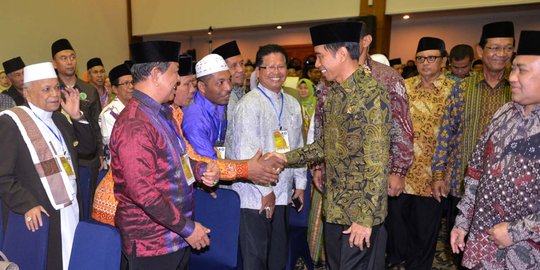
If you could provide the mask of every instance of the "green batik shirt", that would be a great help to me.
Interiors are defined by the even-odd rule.
[[[326,162],[326,188],[324,195],[323,209],[326,222],[343,225],[349,225],[354,222],[363,226],[371,227],[383,223],[387,213],[387,183],[390,139],[389,134],[392,124],[389,95],[384,86],[360,69],[358,69],[341,84],[333,84],[323,108],[324,127],[322,137],[306,147],[294,150],[286,154],[289,165],[293,166],[308,163]]]
[[[450,194],[456,197],[461,197],[464,188],[463,183],[468,163],[474,150],[476,144],[490,121],[497,110],[506,103],[511,101],[511,89],[508,79],[509,72],[507,70],[503,79],[494,87],[489,86],[486,81],[483,72],[475,73],[469,77],[463,79],[459,87],[454,87],[447,100],[445,112],[440,123],[440,131],[437,140],[436,148],[432,163],[433,181],[449,180]]]

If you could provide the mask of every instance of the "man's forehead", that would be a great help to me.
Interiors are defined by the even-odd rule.
[[[494,44],[505,45],[510,44],[511,46],[514,42],[514,40],[513,38],[505,37],[500,37],[496,38],[490,38],[486,39],[486,44]]]

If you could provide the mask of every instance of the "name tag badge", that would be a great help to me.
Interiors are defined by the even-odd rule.
[[[192,185],[195,181],[195,179],[191,166],[188,155],[186,153],[181,159],[183,170],[186,180],[186,181],[188,185]]]
[[[215,149],[218,159],[223,159],[225,158],[226,148],[227,147],[221,146],[216,146]]]
[[[286,130],[279,130],[274,132],[275,151],[279,153],[286,153],[290,151],[288,133]]]
[[[75,176],[74,171],[72,167],[68,157],[64,156],[60,156],[59,159],[61,163],[64,170],[69,177],[73,177]]]

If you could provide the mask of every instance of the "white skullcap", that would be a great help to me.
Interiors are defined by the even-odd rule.
[[[387,59],[385,55],[381,54],[373,54],[372,56],[371,54],[371,59],[375,61],[385,65],[390,66],[389,60]]]
[[[51,62],[45,62],[41,63],[30,65],[24,67],[24,83],[26,83],[34,81],[46,79],[57,78],[57,76],[54,68]]]
[[[225,61],[220,55],[216,54],[209,54],[201,59],[196,65],[195,67],[196,73],[196,77],[198,78],[211,74],[227,70],[229,70],[229,69]]]

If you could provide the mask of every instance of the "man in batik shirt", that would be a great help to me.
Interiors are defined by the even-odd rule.
[[[476,146],[469,164],[465,178],[465,192],[463,198],[458,205],[460,211],[451,234],[451,245],[454,252],[464,251],[462,266],[474,269],[540,269],[540,105],[540,31],[522,31],[516,57],[513,62],[512,71],[509,78],[512,90],[512,102],[506,104],[497,111]],[[468,233],[468,238],[465,243],[465,237]]]
[[[437,144],[432,166],[433,176],[433,194],[435,198],[448,197],[449,207],[447,218],[448,224],[447,228],[451,228],[457,214],[456,206],[462,196],[463,188],[463,181],[467,164],[476,143],[494,113],[504,104],[510,101],[511,93],[508,78],[507,66],[511,59],[514,46],[514,30],[512,22],[496,22],[484,25],[479,45],[476,48],[484,64],[482,72],[474,72],[468,77],[463,80],[460,87],[453,90],[448,99],[444,115],[440,124],[440,132],[437,139]]]
[[[409,97],[411,118],[415,132],[414,143],[414,161],[405,178],[405,184],[403,194],[393,200],[389,200],[389,212],[385,225],[388,231],[387,260],[389,264],[398,264],[404,260],[406,269],[431,269],[440,222],[440,217],[442,209],[440,203],[433,199],[431,193],[431,163],[435,148],[440,120],[444,112],[444,102],[454,86],[455,80],[449,78],[440,70],[446,62],[446,53],[444,41],[438,38],[428,37],[423,37],[418,44],[416,56],[416,65],[420,75],[404,80]]]
[[[334,82],[324,105],[324,128],[322,137],[306,147],[289,152],[285,156],[289,165],[326,161],[326,189],[324,195],[323,209],[325,216],[324,230],[327,262],[330,269],[367,269],[370,257],[374,251],[372,245],[386,216],[387,202],[387,185],[389,150],[389,132],[391,125],[390,103],[387,92],[382,85],[359,68],[360,47],[359,43],[362,24],[358,22],[345,22],[315,26],[310,29],[313,43],[317,57],[316,66],[320,69],[327,80]]]

